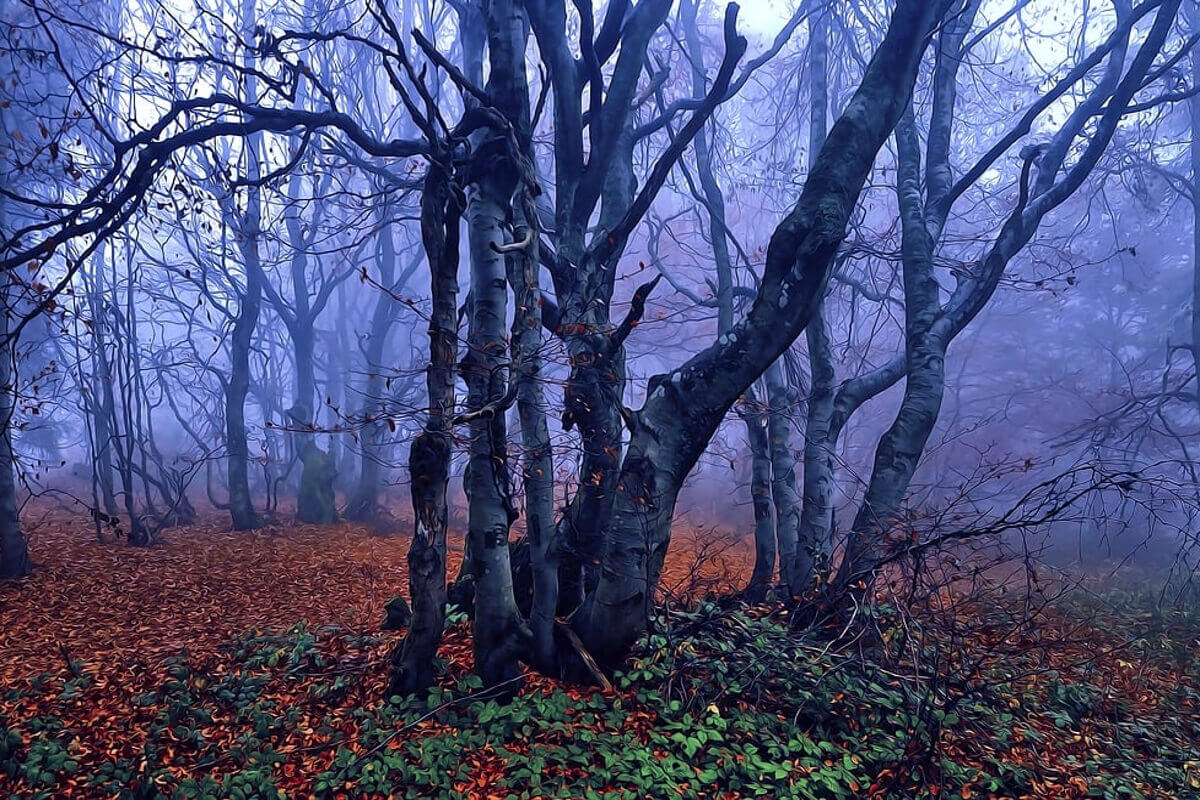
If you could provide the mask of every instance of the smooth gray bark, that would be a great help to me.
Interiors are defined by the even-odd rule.
[[[838,578],[847,582],[865,567],[869,553],[882,547],[882,537],[888,533],[940,410],[944,387],[944,360],[948,339],[933,330],[940,311],[938,288],[933,272],[933,241],[921,210],[922,204],[918,142],[915,124],[910,111],[897,127],[898,175],[897,192],[901,207],[903,280],[904,284],[907,376],[904,396],[897,417],[878,444],[871,478],[866,495],[855,517],[843,562],[857,572],[842,571]]]
[[[730,407],[803,330],[826,288],[835,254],[845,234],[845,228],[879,150],[906,105],[929,33],[947,4],[899,0],[886,36],[868,66],[862,82],[822,149],[797,203],[772,234],[759,293],[747,316],[719,340],[676,370],[650,379],[647,403],[633,416],[631,441],[621,471],[613,512],[606,527],[603,566],[598,584],[574,619],[586,647],[601,664],[613,666],[622,661],[630,645],[647,626],[652,590],[657,583],[670,539],[671,521],[679,488]]]
[[[889,541],[901,520],[901,505],[938,414],[944,390],[944,358],[950,342],[979,314],[993,295],[1011,259],[1030,241],[1044,216],[1074,194],[1095,167],[1159,53],[1178,13],[1179,0],[1159,5],[1154,22],[1133,58],[1126,64],[1129,29],[1119,30],[1103,76],[1046,146],[1024,150],[1018,203],[973,273],[961,278],[945,309],[938,308],[938,291],[931,262],[957,188],[949,163],[958,64],[962,61],[961,47],[979,0],[965,0],[963,12],[940,35],[922,190],[916,127],[910,118],[896,130],[901,157],[897,193],[900,200],[906,305],[906,391],[897,416],[878,444],[868,488],[854,520],[843,561],[823,605],[839,612],[869,588],[874,573],[897,541]],[[1081,153],[1064,169],[1068,154],[1084,131],[1090,131]]]
[[[468,554],[475,590],[473,633],[475,669],[488,687],[503,685],[507,694],[521,674],[518,659],[528,654],[531,635],[515,601],[509,544],[510,527],[517,517],[510,491],[506,434],[507,370],[507,278],[504,228],[512,216],[512,201],[521,178],[520,152],[511,133],[489,126],[473,134],[466,214],[471,267],[468,350],[461,369],[468,388],[469,428],[469,462],[463,484],[468,496]],[[490,72],[486,90],[510,107],[500,109],[511,125],[520,123],[512,116],[528,103],[521,100],[526,32],[523,16],[512,0],[493,0],[485,9]]]
[[[785,378],[781,357],[769,366],[763,376],[767,392],[767,432],[771,470],[771,491],[775,514],[781,582],[792,595],[800,593],[803,588],[799,582],[797,554],[799,543],[800,511],[800,499],[796,489],[796,459],[791,440],[791,413],[795,405],[795,397]]]
[[[828,569],[833,546],[834,528],[836,465],[836,449],[840,428],[834,427],[835,373],[828,331],[822,311],[819,309],[805,331],[811,381],[806,413],[801,512],[796,553],[797,562],[793,571],[798,595],[809,589],[817,575]]]
[[[538,281],[537,242],[527,222],[533,216],[530,202],[514,228],[515,241],[530,241],[528,248],[508,258],[508,270],[516,304],[512,335],[512,356],[516,364],[515,379],[518,383],[516,401],[520,421],[523,458],[520,468],[524,492],[525,530],[529,542],[533,577],[533,594],[529,620],[533,639],[533,662],[541,668],[552,669],[557,659],[554,634],[558,601],[558,575],[560,544],[553,514],[554,471],[541,377],[542,318]]]
[[[810,588],[817,573],[827,568],[833,541],[836,436],[832,429],[835,373],[831,345],[821,302],[805,330],[811,384],[806,409],[801,509],[792,577],[789,587],[794,596],[801,594]],[[810,19],[810,39],[807,63],[809,86],[809,125],[808,148],[810,170],[826,138],[829,108],[828,75],[829,45],[829,17],[826,9],[818,9]]]
[[[509,490],[505,415],[502,411],[473,418],[469,424],[469,461],[464,483],[469,500],[468,527],[470,569],[475,585],[475,609],[473,629],[475,668],[488,687],[503,684],[520,675],[517,660],[529,638],[522,635],[523,623],[515,601],[509,554],[509,531],[515,515]],[[469,316],[468,351],[461,370],[467,384],[467,406],[473,410],[500,403],[506,393],[506,321],[507,289],[504,255],[492,249],[505,243],[503,228],[514,186],[511,172],[496,160],[486,166],[480,165],[474,181],[468,188],[467,221],[471,271],[471,300]]]
[[[511,206],[513,242],[505,246],[507,275],[514,299],[510,352],[523,455],[520,467],[525,509],[525,534],[529,545],[533,589],[528,621],[533,640],[532,663],[544,671],[555,672],[558,665],[555,637],[561,543],[554,517],[554,469],[541,375],[541,350],[543,343],[542,305],[539,284],[540,228],[535,199],[540,189],[532,173],[533,158],[529,90],[524,59],[530,29],[522,3],[509,0],[492,0],[488,16],[491,74],[489,83],[498,108],[513,127],[516,165],[520,174]]]

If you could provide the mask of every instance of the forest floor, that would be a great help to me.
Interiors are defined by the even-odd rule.
[[[275,525],[235,535],[218,516],[165,534],[150,550],[94,541],[87,518],[51,510],[32,527],[33,576],[0,588],[0,797],[42,798],[527,797],[1200,797],[1200,615],[1152,609],[1138,593],[1073,596],[1040,610],[1036,628],[1011,626],[1013,608],[957,608],[974,622],[946,636],[927,635],[933,668],[908,675],[886,657],[893,635],[834,648],[789,636],[786,612],[777,608],[734,608],[701,599],[665,616],[611,692],[562,685],[534,674],[511,705],[475,701],[467,621],[454,614],[441,653],[441,684],[426,700],[384,700],[387,652],[401,635],[380,630],[385,604],[405,585],[407,536],[379,537],[358,526]],[[679,531],[668,558],[665,584],[676,597],[726,594],[749,572],[751,545],[709,532]],[[461,539],[451,539],[451,574],[461,558]],[[910,633],[924,623],[907,617],[892,629]]]

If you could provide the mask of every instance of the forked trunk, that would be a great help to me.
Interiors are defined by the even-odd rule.
[[[923,0],[899,0],[885,37],[868,66],[862,82],[822,148],[798,202],[771,236],[760,290],[747,316],[714,344],[674,371],[650,379],[647,402],[632,420],[631,441],[621,469],[612,515],[607,521],[600,581],[573,620],[584,644],[601,665],[612,668],[622,662],[634,641],[648,627],[650,607],[670,538],[670,527],[679,488],[731,406],[804,329],[824,293],[835,254],[876,156],[907,103],[929,32],[949,2],[928,3]]]

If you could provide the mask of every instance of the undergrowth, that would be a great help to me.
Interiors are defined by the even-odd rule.
[[[86,707],[96,679],[81,663],[6,690],[0,709],[37,707],[38,714],[0,720],[0,797],[43,799],[71,796],[148,800],[161,798],[275,800],[291,797],[502,797],[509,798],[780,797],[1045,796],[1047,753],[1082,797],[1200,797],[1199,668],[1194,657],[1199,618],[1149,611],[1131,597],[1109,598],[1132,610],[1123,624],[1143,632],[1122,659],[1174,660],[1184,677],[1153,699],[1153,716],[1142,699],[1123,697],[1087,667],[1030,671],[1023,658],[998,659],[976,691],[950,691],[951,684],[900,671],[894,657],[905,647],[888,638],[847,651],[794,636],[782,611],[723,608],[711,602],[660,618],[655,632],[641,641],[614,694],[568,687],[537,679],[510,704],[478,700],[479,679],[443,668],[441,684],[425,698],[372,699],[387,640],[298,624],[283,631],[249,634],[229,644],[220,663],[198,663],[185,654],[165,664],[156,690],[138,696],[129,728],[141,732],[138,751],[110,757],[86,743]],[[888,609],[879,609],[876,621],[886,628]]]

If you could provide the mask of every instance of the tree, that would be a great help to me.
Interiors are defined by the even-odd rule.
[[[919,171],[919,149],[912,114],[903,118],[897,130],[899,168],[897,173],[903,235],[902,251],[906,305],[905,340],[906,383],[904,399],[894,422],[879,442],[868,489],[853,523],[846,552],[831,590],[836,605],[845,605],[855,585],[866,585],[884,553],[902,501],[938,415],[944,390],[944,357],[951,340],[984,308],[996,289],[1008,263],[1033,236],[1043,218],[1081,186],[1106,149],[1122,118],[1134,109],[1134,97],[1155,74],[1155,61],[1166,42],[1180,4],[1167,2],[1158,7],[1149,32],[1126,67],[1126,52],[1133,23],[1151,9],[1118,7],[1118,28],[1085,64],[1107,58],[1105,73],[1047,145],[1023,148],[1018,203],[974,270],[962,276],[943,311],[933,273],[933,254],[954,202],[986,166],[998,146],[955,183],[948,163],[958,64],[962,63],[963,44],[979,4],[966,1],[952,26],[944,27],[938,38],[938,63],[923,183]],[[1084,149],[1072,165],[1065,164],[1077,137],[1085,137]],[[1084,132],[1096,116],[1099,120],[1090,136]]]
[[[760,291],[749,312],[726,337],[673,371],[651,378],[647,404],[632,416],[632,438],[621,469],[613,512],[606,524],[602,574],[594,592],[589,595],[575,620],[586,647],[601,664],[618,665],[636,637],[647,628],[652,587],[656,584],[670,538],[670,520],[680,486],[730,406],[804,328],[824,290],[844,229],[877,153],[899,117],[914,81],[928,34],[946,6],[902,1],[897,4],[886,36],[870,62],[859,87],[819,153],[797,204],[772,234]]]
[[[0,334],[5,345],[0,351],[0,441],[0,578],[21,578],[29,572],[30,564],[27,547],[18,512],[15,468],[11,439],[12,421],[15,410],[16,383],[15,364],[15,338],[10,333],[13,327],[11,320],[16,313],[11,303],[14,294],[11,277],[6,275],[0,289],[0,313],[4,317]]]
[[[848,611],[899,546],[921,465],[943,419],[950,345],[982,314],[1048,217],[1087,184],[1122,125],[1187,95],[1183,88],[1156,95],[1191,43],[1164,55],[1179,0],[1153,0],[1067,21],[1087,45],[1064,49],[1065,74],[1012,76],[1025,110],[987,107],[985,82],[970,73],[1007,20],[1022,24],[1023,2],[991,14],[978,0],[903,1],[863,5],[838,34],[830,5],[801,3],[771,44],[747,63],[735,5],[711,21],[702,3],[685,0],[675,21],[669,0],[567,6],[564,0],[496,0],[391,8],[374,0],[325,13],[316,1],[263,10],[244,0],[233,34],[205,0],[175,22],[144,21],[150,34],[99,26],[108,55],[94,74],[70,76],[81,107],[97,106],[87,136],[57,145],[84,167],[52,197],[5,190],[20,223],[5,227],[0,266],[14,280],[35,263],[49,277],[11,326],[19,332],[77,289],[75,379],[101,388],[84,399],[99,503],[120,498],[130,522],[165,519],[190,472],[224,457],[233,525],[247,529],[272,512],[297,452],[303,459],[299,515],[320,523],[336,519],[333,475],[342,443],[360,433],[361,466],[348,513],[367,521],[383,513],[387,447],[419,428],[407,451],[414,530],[409,555],[413,624],[392,658],[392,693],[428,688],[447,609],[446,544],[454,463],[466,461],[468,555],[454,596],[472,615],[476,668],[491,691],[514,691],[524,662],[547,673],[602,681],[648,625],[680,495],[707,450],[741,468],[735,449],[748,439],[758,561],[745,598],[764,600],[777,563],[788,595],[802,599],[820,585],[817,611]],[[835,466],[851,414],[903,380],[895,421],[879,433],[864,413],[850,443],[880,436],[872,470],[833,585]],[[803,106],[783,101],[774,125],[754,119],[758,102],[740,94],[806,23]],[[761,208],[744,207],[740,194],[766,156],[774,159]],[[24,0],[59,34],[89,27],[75,13]],[[804,416],[804,491],[796,485],[793,424]],[[428,356],[412,331],[395,327],[399,315],[427,320]],[[658,275],[645,281],[630,266],[644,246]],[[682,341],[687,355],[638,353],[664,341]],[[678,270],[658,256],[669,247],[693,259]],[[809,391],[793,344],[805,334]],[[426,297],[408,279],[424,267],[431,278]],[[1036,128],[1049,140],[1012,158]],[[684,306],[683,323],[650,304]],[[719,438],[733,409],[737,435]],[[425,399],[408,403],[423,372]],[[129,106],[115,109],[113,77]],[[799,80],[783,66],[780,88]],[[866,44],[874,54],[847,67]],[[188,463],[168,463],[172,446]]]

